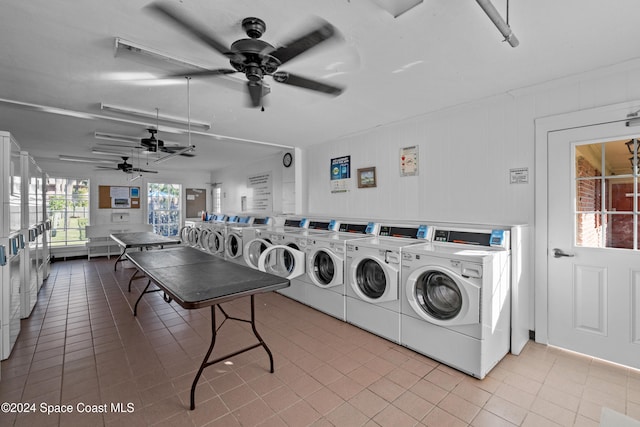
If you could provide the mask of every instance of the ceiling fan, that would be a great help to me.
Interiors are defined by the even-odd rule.
[[[187,151],[192,151],[196,147],[192,145],[184,146],[165,146],[164,141],[156,138],[157,129],[150,128],[146,130],[150,133],[150,137],[140,139],[141,146],[146,149],[146,151],[154,153],[161,151],[166,153],[179,155],[187,157],[193,157],[196,155]]]
[[[97,166],[98,169],[107,169],[121,171],[128,173],[138,172],[141,173],[158,173],[158,171],[152,170],[147,170],[139,168],[133,167],[133,165],[127,162],[129,157],[122,156],[123,162],[116,165],[116,167],[101,166]]]
[[[267,29],[264,21],[255,17],[248,17],[242,20],[242,27],[249,38],[240,39],[234,42],[228,48],[212,31],[184,14],[174,7],[161,3],[156,2],[149,5],[150,9],[184,30],[194,38],[198,39],[229,59],[232,69],[226,68],[215,69],[179,74],[181,76],[217,76],[231,74],[238,72],[245,74],[247,81],[247,89],[252,107],[258,107],[262,105],[264,76],[270,76],[277,82],[336,96],[342,94],[343,88],[336,85],[326,83],[283,71],[278,71],[279,67],[290,60],[328,40],[337,36],[337,30],[329,23],[323,20],[304,34],[277,48],[266,42],[259,39]]]

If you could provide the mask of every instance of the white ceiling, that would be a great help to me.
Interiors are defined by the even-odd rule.
[[[228,59],[146,10],[147,0],[57,0],[0,0],[0,114],[0,129],[12,132],[24,150],[28,151],[38,160],[57,159],[59,155],[92,156],[91,149],[100,143],[93,136],[96,131],[143,137],[154,121],[137,119],[137,124],[101,118],[110,114],[100,110],[101,102],[175,116],[211,123],[210,135],[192,134],[191,142],[197,146],[195,158],[174,158],[156,167],[165,170],[210,170],[268,156],[288,146],[308,146],[385,124],[516,89],[634,59],[640,56],[640,24],[640,3],[636,0],[512,0],[509,22],[521,45],[510,47],[474,0],[426,0],[396,19],[375,0],[173,0],[169,1],[203,23],[228,44],[245,36],[239,24],[244,17],[256,16],[264,20],[268,28],[262,39],[276,46],[302,31],[314,15],[328,20],[339,30],[344,40],[319,47],[283,65],[281,69],[347,87],[343,94],[335,98],[268,80],[272,92],[266,97],[266,111],[247,107],[243,76],[191,79],[189,92],[184,78],[159,79],[177,68],[173,64],[126,52],[114,52],[116,36],[195,64],[213,68],[229,68]],[[92,113],[91,119],[46,112],[34,106],[54,107],[73,112]],[[188,136],[161,131],[160,138],[186,145]],[[506,12],[506,0],[492,0],[503,17]]]

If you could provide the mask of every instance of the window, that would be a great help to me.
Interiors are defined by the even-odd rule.
[[[153,231],[157,234],[165,236],[177,236],[179,232],[181,221],[181,185],[177,184],[148,183],[148,201],[149,223],[153,225]]]
[[[630,249],[639,249],[638,237],[639,215],[638,199],[640,192],[638,186],[638,142],[635,138],[630,140],[616,141],[578,145],[575,147],[576,207],[576,245],[584,247]]]
[[[221,198],[221,188],[216,186],[213,190],[213,211],[216,213],[222,213]]]
[[[68,246],[84,244],[87,240],[84,226],[89,225],[89,180],[83,179],[48,178],[46,185],[46,199],[48,215],[52,222],[51,241],[51,246]]]

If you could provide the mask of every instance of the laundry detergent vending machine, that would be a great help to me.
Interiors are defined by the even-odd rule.
[[[0,286],[0,355],[2,360],[8,358],[20,331],[20,309],[21,305],[20,292],[22,277],[25,240],[21,227],[22,195],[22,175],[21,170],[22,160],[19,146],[9,132],[0,132],[0,158],[2,163],[0,169],[0,198],[2,209],[0,217],[0,246],[4,246],[4,256],[0,253],[0,260],[5,264],[1,267]]]

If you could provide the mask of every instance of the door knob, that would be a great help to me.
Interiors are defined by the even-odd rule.
[[[554,248],[553,250],[554,252],[554,256],[555,258],[566,257],[574,257],[574,254],[569,254],[558,248]]]

